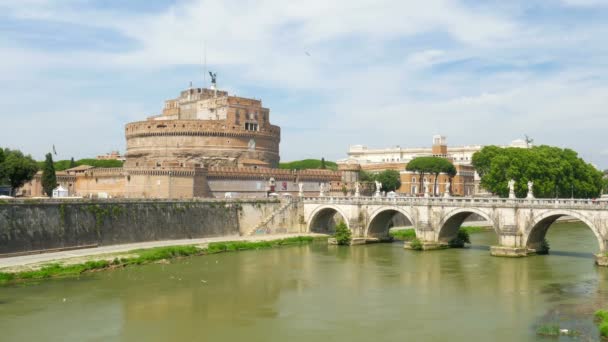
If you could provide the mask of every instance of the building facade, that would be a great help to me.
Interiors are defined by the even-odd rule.
[[[354,145],[349,147],[347,158],[338,161],[339,164],[352,163],[358,163],[363,171],[377,173],[388,169],[400,171],[401,186],[397,192],[412,196],[421,195],[427,192],[432,195],[443,195],[446,191],[449,184],[451,194],[459,196],[468,196],[484,193],[479,184],[480,179],[472,164],[472,158],[474,153],[482,149],[483,145],[472,145],[449,147],[445,136],[435,135],[431,147],[413,148],[403,148],[399,146],[381,149],[371,149],[363,145]],[[451,179],[446,175],[440,174],[435,185],[435,176],[431,174],[420,175],[406,170],[408,162],[418,157],[427,157],[432,156],[445,158],[454,164],[457,174]],[[523,140],[514,140],[510,145],[502,147],[510,147],[527,148],[527,143]]]

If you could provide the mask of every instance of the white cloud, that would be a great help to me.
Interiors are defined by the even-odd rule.
[[[311,154],[311,149],[326,151],[335,158],[343,157],[347,146],[358,143],[374,145],[427,145],[431,135],[438,132],[448,135],[452,143],[505,143],[526,133],[548,143],[571,142],[587,152],[596,146],[588,141],[606,127],[605,110],[608,98],[606,64],[607,48],[602,45],[608,26],[595,23],[563,28],[559,22],[525,21],[519,12],[503,11],[499,8],[472,8],[456,1],[441,0],[413,1],[330,1],[284,2],[190,1],[178,3],[161,12],[123,13],[92,8],[75,10],[71,1],[58,2],[37,0],[30,7],[0,0],[0,6],[16,19],[47,20],[112,30],[134,41],[125,51],[42,51],[0,38],[1,70],[5,82],[18,82],[15,87],[0,97],[18,110],[18,103],[27,102],[27,97],[19,93],[30,82],[42,83],[53,100],[53,110],[41,112],[26,124],[17,114],[9,123],[23,128],[24,134],[10,136],[13,141],[28,140],[27,147],[36,150],[35,138],[44,130],[25,129],[32,122],[45,122],[45,117],[57,117],[70,132],[91,131],[99,138],[111,139],[99,132],[117,130],[112,139],[123,145],[122,126],[127,120],[144,119],[146,110],[164,99],[153,97],[146,103],[91,95],[86,101],[77,97],[93,80],[42,80],[50,70],[74,70],[74,75],[88,68],[116,78],[116,86],[121,88],[121,79],[128,74],[144,75],[177,66],[201,64],[204,40],[210,68],[223,70],[219,78],[220,84],[238,92],[242,84],[256,85],[271,92],[280,91],[307,105],[303,108],[263,101],[273,112],[273,120],[286,127],[281,148],[283,159],[294,159]],[[69,147],[83,154],[104,153],[108,148],[90,143]],[[599,5],[600,1],[564,0],[569,5]],[[69,118],[85,111],[91,122]],[[535,70],[539,64],[554,68],[546,73]],[[133,92],[146,93],[150,86],[142,85]],[[303,125],[316,130],[296,130]],[[127,118],[117,114],[134,113]],[[168,89],[164,97],[173,96]]]
[[[572,6],[592,7],[599,6],[608,6],[608,1],[604,0],[561,0],[565,5]]]

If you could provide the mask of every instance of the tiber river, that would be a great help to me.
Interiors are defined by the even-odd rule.
[[[157,264],[88,274],[77,279],[52,280],[32,285],[0,288],[0,340],[7,341],[382,341],[557,341],[535,335],[538,324],[557,322],[564,328],[575,329],[582,333],[576,341],[595,341],[599,339],[592,317],[593,311],[608,305],[608,269],[595,267],[592,255],[597,249],[597,241],[590,230],[579,224],[555,224],[547,235],[551,247],[552,255],[513,259],[491,257],[486,247],[496,242],[493,232],[471,234],[473,248],[420,252],[403,250],[401,243],[345,247],[329,246],[323,243],[266,250],[240,252],[182,259],[168,264]],[[570,337],[560,337],[560,341],[576,340]]]

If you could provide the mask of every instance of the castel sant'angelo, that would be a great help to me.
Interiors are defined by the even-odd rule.
[[[125,125],[126,150],[124,166],[120,168],[96,168],[85,165],[57,173],[58,183],[69,192],[70,196],[129,198],[183,198],[206,197],[260,197],[272,192],[298,194],[301,186],[304,193],[312,194],[319,191],[321,184],[325,184],[326,189],[340,187],[344,172],[325,170],[286,170],[277,168],[280,160],[279,149],[281,137],[280,127],[271,124],[269,109],[264,107],[261,100],[234,96],[217,89],[214,74],[211,88],[190,88],[181,92],[177,98],[166,100],[161,114],[149,117],[145,120],[129,123]],[[23,190],[23,194],[29,196],[41,196],[40,173]]]
[[[151,117],[146,120],[127,124],[125,130],[127,150],[125,167],[130,168],[143,166],[148,167],[177,164],[199,165],[205,167],[225,166],[242,167],[252,166],[278,168],[279,159],[280,127],[270,124],[270,112],[268,108],[264,108],[260,100],[231,96],[227,92],[201,88],[191,88],[182,92],[178,98],[167,100],[161,115]]]

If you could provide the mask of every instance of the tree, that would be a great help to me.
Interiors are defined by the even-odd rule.
[[[439,174],[443,173],[447,175],[451,179],[457,174],[456,169],[452,163],[448,160],[444,158],[438,157],[431,157],[429,161],[432,171],[434,175],[434,181],[433,194],[437,196],[437,185]]]
[[[487,146],[473,155],[473,165],[481,177],[481,185],[489,191],[503,197],[507,197],[509,192],[508,183],[511,179],[515,180],[515,192],[517,197],[525,197],[528,191],[527,182],[531,180],[534,184],[533,191],[535,196],[540,198],[567,197],[585,198],[596,197],[601,193],[602,185],[602,172],[598,170],[592,165],[587,163],[573,150],[542,145],[529,148],[502,148],[494,146]]]
[[[422,190],[424,185],[423,184],[423,178],[425,174],[433,174],[435,179],[434,180],[433,194],[436,194],[437,183],[439,174],[443,173],[447,174],[450,178],[456,175],[456,170],[453,164],[448,160],[444,158],[438,157],[419,157],[414,159],[407,164],[406,170],[416,172],[419,174],[420,188]]]
[[[350,230],[347,226],[343,221],[340,221],[336,226],[335,234],[335,238],[338,245],[349,245],[352,239],[352,234]]]
[[[69,168],[73,168],[77,166],[76,162],[75,162],[73,157],[70,159]]]
[[[53,161],[51,153],[47,153],[46,156],[45,163],[43,169],[42,177],[41,181],[43,190],[50,198],[52,195],[53,189],[56,187],[57,183],[55,170]]]
[[[382,185],[382,191],[387,191],[385,192],[393,191],[397,190],[401,186],[400,175],[398,171],[394,170],[385,170],[376,175],[375,180],[379,181]]]
[[[376,176],[375,174],[361,170],[359,173],[359,180],[362,182],[372,182],[375,180]]]
[[[15,190],[21,187],[33,178],[38,169],[36,162],[35,162],[30,155],[24,156],[22,152],[17,150],[4,149],[4,162],[2,163],[2,167],[4,175],[11,187],[11,193],[14,194]]]
[[[4,166],[5,156],[4,150],[0,148],[0,185],[6,184],[4,182],[6,181],[5,176]]]
[[[320,169],[326,169],[326,165],[325,160],[324,158],[321,158],[321,162]]]

